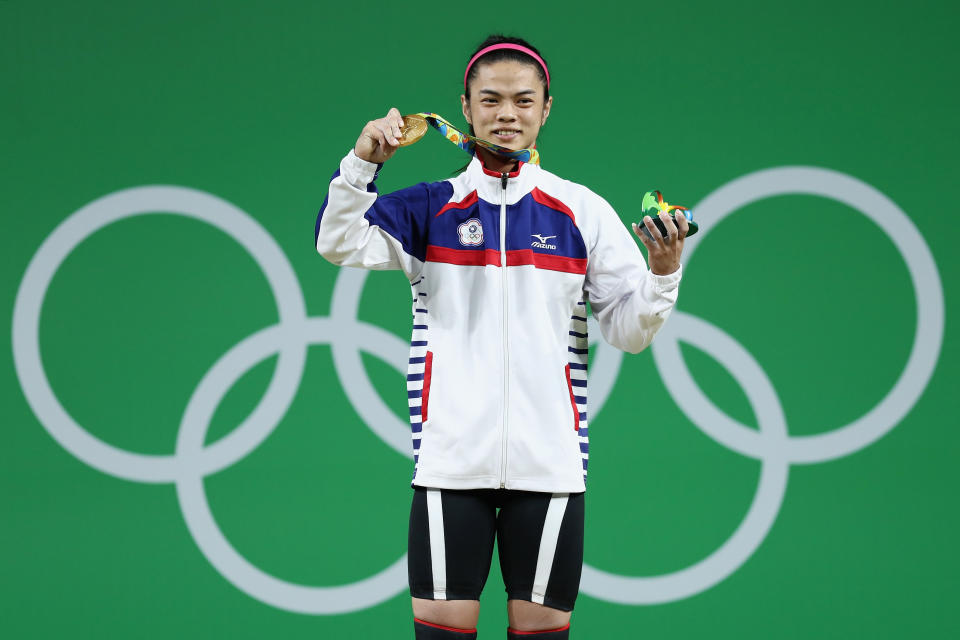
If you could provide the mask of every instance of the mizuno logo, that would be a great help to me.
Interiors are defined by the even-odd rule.
[[[558,237],[556,235],[546,236],[539,234],[531,234],[532,237],[537,239],[530,244],[534,248],[546,249],[553,250],[557,249],[556,245],[547,243],[547,241],[553,238]]]

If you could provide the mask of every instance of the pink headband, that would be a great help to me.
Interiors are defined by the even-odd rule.
[[[467,85],[467,78],[471,68],[478,58],[492,51],[504,49],[509,49],[519,51],[533,58],[539,63],[545,73],[547,85],[547,89],[549,89],[550,77],[546,64],[542,58],[529,48],[520,45],[509,43],[501,43],[489,46],[481,50],[472,57],[467,66],[464,77],[464,84],[465,90]]]

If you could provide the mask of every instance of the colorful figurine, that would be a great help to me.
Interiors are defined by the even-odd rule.
[[[645,192],[641,202],[641,211],[643,216],[650,215],[661,234],[665,238],[669,237],[666,228],[658,216],[659,212],[667,212],[676,223],[676,211],[680,211],[688,221],[689,229],[686,235],[689,237],[698,231],[698,225],[693,219],[692,211],[685,207],[677,205],[671,205],[663,199],[662,193],[657,190]],[[652,241],[652,237],[646,226],[640,222],[639,227]]]

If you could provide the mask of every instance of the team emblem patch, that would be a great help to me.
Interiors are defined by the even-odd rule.
[[[459,242],[465,246],[476,246],[483,244],[483,232],[480,220],[476,218],[470,218],[458,226]]]

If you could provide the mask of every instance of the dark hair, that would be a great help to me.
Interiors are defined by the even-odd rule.
[[[544,99],[549,99],[549,91],[546,74],[543,69],[537,61],[524,53],[513,49],[499,49],[487,53],[480,57],[470,69],[467,79],[465,90],[465,95],[469,101],[470,95],[470,84],[477,74],[477,70],[480,65],[509,60],[531,65],[535,68],[544,88]],[[500,34],[492,34],[485,39],[471,54],[467,60],[471,60],[475,55],[485,48],[497,44],[516,44],[530,49],[543,59],[542,54],[532,45],[522,38],[505,36]]]

